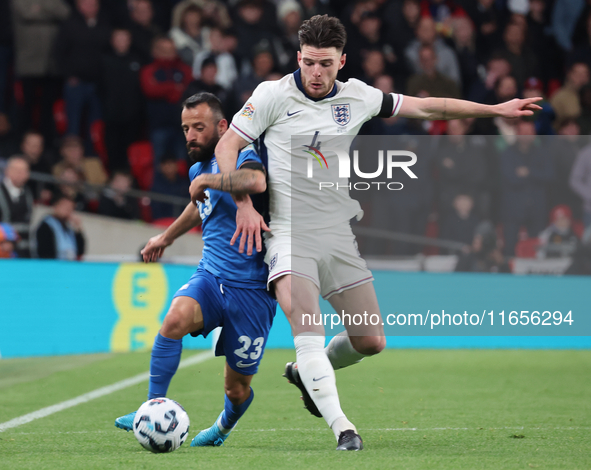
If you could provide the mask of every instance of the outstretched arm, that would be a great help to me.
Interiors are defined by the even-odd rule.
[[[145,263],[156,261],[163,255],[165,248],[171,245],[176,239],[195,227],[201,224],[201,220],[197,206],[192,202],[186,206],[183,212],[162,234],[152,237],[141,251]]]
[[[543,109],[536,102],[543,98],[515,99],[495,105],[486,105],[464,100],[448,98],[420,98],[408,96],[404,96],[398,115],[403,117],[432,120],[444,120],[468,118],[478,118],[495,117],[516,118],[524,116],[531,116],[535,110]]]

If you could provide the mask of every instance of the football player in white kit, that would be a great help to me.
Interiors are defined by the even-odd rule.
[[[334,371],[361,361],[364,357],[379,353],[386,345],[382,322],[355,327],[335,336],[326,347],[324,327],[303,319],[320,315],[318,296],[328,299],[336,312],[380,314],[371,273],[357,251],[349,220],[362,214],[358,202],[350,198],[347,190],[322,190],[322,204],[314,204],[314,197],[297,185],[292,164],[297,157],[292,146],[292,135],[312,136],[309,146],[318,150],[339,144],[348,153],[350,143],[364,122],[376,116],[385,117],[397,115],[409,118],[438,120],[498,116],[513,118],[532,115],[540,98],[518,99],[491,106],[455,99],[410,97],[397,94],[386,94],[358,80],[336,81],[337,72],[345,65],[346,57],[342,52],[346,42],[346,31],[338,19],[324,15],[305,20],[299,31],[301,50],[298,54],[299,70],[277,81],[260,83],[242,109],[234,117],[230,127],[215,149],[221,173],[194,180],[190,189],[192,200],[202,199],[205,188],[221,189],[232,192],[232,174],[240,149],[258,139],[261,144],[263,162],[266,154],[270,200],[270,227],[254,209],[248,195],[234,194],[238,206],[237,227],[233,242],[240,236],[240,249],[246,242],[247,253],[251,255],[253,244],[261,251],[261,230],[265,230],[266,260],[269,265],[269,282],[273,283],[277,299],[291,324],[297,361],[286,365],[285,376],[301,390],[306,408],[314,415],[324,418],[338,441],[337,450],[362,450],[363,443],[355,427],[347,418],[340,406]],[[308,217],[291,220],[292,216],[304,206]]]

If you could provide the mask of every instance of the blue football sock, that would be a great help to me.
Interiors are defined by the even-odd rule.
[[[156,337],[152,350],[150,366],[150,375],[148,399],[161,397],[165,397],[171,380],[177,370],[180,361],[182,350],[182,339],[179,340],[167,338],[158,333]]]
[[[240,418],[246,411],[250,405],[254,397],[254,392],[252,388],[250,388],[250,395],[246,401],[239,405],[236,405],[231,402],[227,396],[225,396],[225,404],[224,411],[218,424],[222,433],[226,434],[230,432]]]

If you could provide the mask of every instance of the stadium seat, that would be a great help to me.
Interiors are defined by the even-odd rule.
[[[515,251],[517,257],[522,258],[535,258],[537,253],[537,248],[540,244],[539,238],[527,238],[527,239],[519,241],[516,246]]]
[[[99,119],[93,122],[90,128],[91,140],[93,144],[94,149],[100,158],[104,166],[107,170],[109,168],[108,159],[108,153],[106,148],[105,137],[105,125],[103,121]]]
[[[61,136],[65,134],[68,126],[67,117],[65,110],[65,100],[60,98],[54,102],[53,107],[53,115],[56,129],[59,135]]]
[[[130,145],[128,149],[128,158],[132,174],[136,180],[140,188],[141,189],[147,191],[151,189],[154,175],[152,144],[148,141],[139,141]]]

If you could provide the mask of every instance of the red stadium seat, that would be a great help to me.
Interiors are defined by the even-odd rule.
[[[522,258],[536,258],[536,249],[540,244],[539,238],[527,238],[527,239],[519,241],[516,246],[515,251],[517,257]]]
[[[106,148],[105,137],[105,125],[103,121],[99,119],[93,122],[90,128],[91,140],[93,144],[94,150],[96,151],[102,162],[104,167],[107,169],[109,168],[108,159],[108,153]]]
[[[128,158],[131,170],[141,190],[151,190],[154,174],[152,144],[148,141],[139,141],[141,142],[136,142],[129,146],[128,151]]]
[[[54,102],[53,107],[53,115],[56,128],[57,132],[61,136],[65,134],[68,126],[67,117],[65,110],[65,103],[64,99],[59,99]]]

